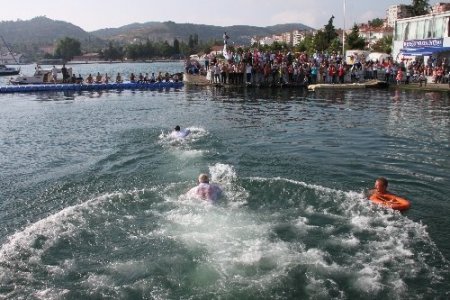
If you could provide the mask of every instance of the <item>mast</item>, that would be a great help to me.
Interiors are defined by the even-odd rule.
[[[0,35],[0,37],[7,49],[13,58],[17,65],[19,65],[19,63],[16,59],[13,53],[8,45],[4,39],[3,36]]]
[[[345,60],[345,36],[346,18],[346,0],[343,0],[343,24],[342,41],[342,54]]]

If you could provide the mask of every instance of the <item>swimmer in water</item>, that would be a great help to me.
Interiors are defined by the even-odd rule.
[[[198,185],[190,190],[189,189],[188,195],[191,196],[207,201],[217,201],[221,196],[223,192],[221,188],[217,185],[209,183],[209,178],[207,174],[200,174],[198,178]]]
[[[393,201],[387,197],[390,196],[397,196],[394,194],[390,193],[387,189],[388,185],[388,181],[387,179],[383,177],[378,177],[380,178],[377,178],[374,185],[374,189],[370,190],[369,193],[369,199],[373,199],[370,197],[375,197],[380,199],[386,202],[391,202]]]
[[[189,129],[185,129],[181,130],[180,126],[178,124],[171,133],[170,136],[174,138],[184,138],[190,134],[190,130]]]
[[[391,194],[387,191],[388,183],[387,179],[383,177],[380,177],[376,179],[374,187],[376,187],[370,191],[370,195],[377,194],[382,194],[380,195],[387,194]]]

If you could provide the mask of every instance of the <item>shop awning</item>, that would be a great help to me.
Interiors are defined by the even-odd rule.
[[[425,47],[421,48],[406,48],[400,49],[400,53],[404,56],[429,56],[435,53],[441,52],[450,51],[450,47]]]

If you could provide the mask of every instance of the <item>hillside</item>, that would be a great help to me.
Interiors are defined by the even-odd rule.
[[[127,44],[137,40],[144,41],[148,39],[152,41],[167,41],[171,42],[176,38],[180,41],[188,42],[189,36],[198,35],[198,40],[206,42],[213,41],[221,41],[225,30],[230,37],[230,43],[248,45],[253,36],[266,36],[296,30],[308,30],[313,28],[300,24],[282,24],[273,26],[263,27],[240,25],[224,27],[210,25],[186,23],[180,24],[169,21],[163,22],[132,23],[118,28],[107,28],[91,32],[86,32],[81,28],[68,22],[49,19],[43,15],[30,20],[4,21],[0,22],[0,34],[12,48],[14,51],[24,54],[30,61],[34,61],[44,56],[43,47],[52,48],[58,40],[68,37],[80,40],[83,52],[97,51],[107,46],[110,40],[120,44]]]
[[[6,21],[0,22],[0,36],[1,34],[10,45],[19,44],[25,44],[48,45],[52,44],[56,41],[65,37],[69,37],[77,39],[83,42],[93,38],[90,34],[79,27],[68,22],[52,20],[46,17],[36,17],[30,20]]]
[[[286,24],[264,27],[241,25],[230,26],[226,27],[209,25],[185,23],[180,24],[169,21],[167,22],[159,22],[135,23],[117,28],[111,28],[103,29],[91,32],[91,34],[100,38],[124,42],[129,42],[137,39],[144,40],[149,39],[154,41],[167,40],[171,41],[176,38],[180,40],[187,41],[190,35],[197,34],[199,39],[204,41],[217,40],[221,40],[224,30],[231,37],[231,41],[238,44],[248,44],[252,36],[264,36],[281,33],[294,30],[308,30],[313,29],[300,23],[290,24]]]

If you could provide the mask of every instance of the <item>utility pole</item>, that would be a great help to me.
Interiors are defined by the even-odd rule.
[[[342,40],[342,54],[345,60],[345,36],[346,18],[346,0],[343,0],[343,23]]]

